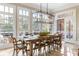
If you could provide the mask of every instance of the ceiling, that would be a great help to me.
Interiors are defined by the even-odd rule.
[[[57,12],[62,10],[70,8],[75,7],[79,5],[79,3],[48,3],[48,7],[49,11],[53,12]],[[27,5],[32,8],[35,8],[40,9],[40,3],[22,3],[22,5]],[[42,5],[42,10],[46,11],[47,5],[47,3],[41,3]]]

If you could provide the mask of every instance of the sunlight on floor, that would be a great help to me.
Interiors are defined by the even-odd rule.
[[[63,43],[62,48],[57,50],[52,50],[50,54],[47,55],[49,56],[77,56],[79,54],[77,52],[78,46],[73,44],[67,43]],[[11,49],[0,50],[0,56],[12,56],[13,52],[13,48],[9,48]],[[22,54],[20,50],[19,56],[23,55]]]

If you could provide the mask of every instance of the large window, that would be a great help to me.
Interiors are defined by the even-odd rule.
[[[35,13],[33,14],[32,15],[32,32],[40,32],[41,30],[41,23],[38,23],[38,21],[42,20],[39,18],[42,18],[38,15],[40,14]],[[36,12],[34,11],[33,11],[31,12]]]
[[[13,36],[14,31],[13,27],[14,28],[13,24],[14,26],[14,6],[9,5],[11,6],[8,5],[4,5],[0,4],[0,34],[5,35],[6,35],[7,32],[7,35],[11,33],[12,33]]]
[[[28,33],[29,29],[29,10],[26,8],[20,8],[22,7],[18,8],[18,13],[19,11],[18,16],[18,25],[19,23],[18,28],[19,34],[18,32],[19,36],[25,35],[24,34]]]
[[[7,48],[13,46],[10,44],[11,43],[10,40],[8,39],[8,36],[13,36],[15,34],[15,6],[12,5],[9,5],[9,4],[0,4],[0,48]],[[9,44],[8,44],[9,43]]]

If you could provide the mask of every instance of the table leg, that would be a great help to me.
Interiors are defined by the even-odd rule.
[[[30,56],[32,56],[32,43],[30,41]]]

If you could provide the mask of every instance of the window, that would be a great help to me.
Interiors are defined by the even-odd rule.
[[[3,15],[5,16],[4,19],[5,17],[3,25],[1,26],[3,26],[1,32],[4,32],[13,33],[13,16],[11,15]]]
[[[13,13],[13,8],[10,8],[10,13]]]
[[[37,19],[33,19],[32,22],[32,30],[33,28],[32,32],[40,32],[41,30],[41,24],[37,22]]]
[[[0,5],[0,11],[4,11],[4,5]]]
[[[3,35],[9,35],[11,33],[13,36],[14,32],[14,15],[15,17],[14,12],[13,8],[14,10],[14,6],[9,5],[11,6],[7,5],[9,4],[3,5],[5,4],[0,4],[0,9],[1,7],[0,12],[0,35],[1,35],[5,36]],[[6,33],[7,33],[8,34],[6,34]]]
[[[9,7],[7,6],[5,6],[5,12],[9,12]]]
[[[37,12],[33,10],[32,11],[32,32],[40,32],[41,30],[41,23],[38,22],[41,21],[40,12],[39,14],[34,12]]]
[[[19,11],[19,15],[28,16],[29,16],[29,14],[28,10],[24,9],[20,9]]]
[[[19,26],[18,25],[19,29],[18,31],[19,31],[18,35],[20,36],[24,35],[28,32],[30,31],[28,31],[29,25],[29,10],[26,8],[18,8],[18,13],[19,11],[18,16],[19,20],[18,18]]]

